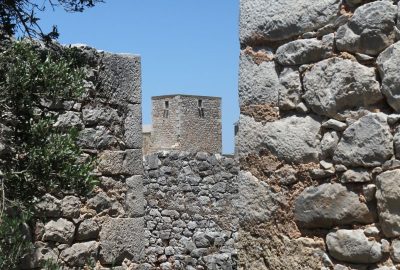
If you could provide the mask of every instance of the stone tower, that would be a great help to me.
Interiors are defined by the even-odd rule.
[[[213,153],[220,153],[222,146],[221,117],[221,98],[217,97],[186,95],[178,95],[169,95],[152,97],[152,119],[153,125],[151,133],[151,140],[149,140],[150,146],[144,146],[144,154],[162,150],[203,151]]]

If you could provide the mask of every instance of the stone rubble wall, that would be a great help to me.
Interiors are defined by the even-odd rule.
[[[400,263],[400,100],[400,34],[399,30],[400,12],[398,1],[330,0],[241,0],[240,31],[241,50],[239,92],[241,112],[237,137],[237,147],[241,170],[238,177],[240,198],[238,209],[240,224],[238,246],[239,269],[336,269],[400,269]]]
[[[24,259],[24,263],[21,269],[36,269],[47,260],[52,260],[67,269],[83,269],[85,264],[96,264],[99,269],[118,269],[123,265],[141,262],[144,255],[145,240],[144,235],[144,213],[142,148],[141,123],[141,70],[140,57],[126,54],[113,54],[96,50],[85,46],[79,46],[79,57],[86,61],[85,70],[86,74],[85,85],[86,90],[82,98],[76,101],[66,101],[59,104],[48,104],[46,110],[51,111],[58,116],[56,125],[65,129],[75,127],[79,129],[78,144],[88,156],[96,156],[98,164],[95,173],[99,176],[100,184],[88,197],[78,197],[74,195],[55,197],[47,193],[36,205],[36,223],[32,229],[35,251]]]
[[[238,236],[238,222],[235,204],[239,188],[237,179],[239,168],[235,159],[217,154],[209,154],[202,152],[194,153],[173,151],[169,152],[163,151],[145,157],[144,192],[146,201],[145,216],[146,236],[147,240],[145,264],[146,269],[190,269],[237,269],[237,254],[235,246]]]

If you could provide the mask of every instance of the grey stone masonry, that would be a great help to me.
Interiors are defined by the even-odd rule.
[[[151,138],[148,138],[148,134],[145,134],[146,138],[144,147],[145,155],[154,152],[165,150],[194,151],[193,152],[203,151],[211,153],[221,153],[222,147],[221,98],[205,96],[177,95],[169,95],[165,96],[160,96],[152,97],[152,125]]]
[[[70,195],[55,197],[49,194],[43,197],[36,205],[35,225],[32,231],[35,249],[23,259],[20,269],[37,269],[47,260],[52,259],[63,269],[89,269],[89,264],[96,264],[101,269],[117,268],[128,262],[135,264],[141,263],[144,258],[145,239],[144,225],[143,168],[142,158],[141,75],[140,56],[125,54],[114,54],[98,51],[92,48],[80,45],[75,47],[80,61],[91,60],[85,63],[86,76],[85,81],[85,93],[77,100],[69,101],[68,106],[53,112],[58,118],[56,125],[66,129],[73,126],[79,129],[78,144],[86,155],[96,157],[98,165],[94,172],[99,176],[100,183],[90,195],[79,197]]]
[[[204,152],[193,153],[173,151],[169,152],[164,151],[146,156],[145,161],[145,167],[144,186],[146,203],[145,218],[148,243],[146,250],[146,260],[148,269],[237,269],[237,253],[234,245],[238,238],[238,221],[234,204],[237,199],[238,189],[238,165],[235,159],[217,154],[208,154]]]
[[[241,114],[237,129],[236,147],[240,165],[239,182],[239,200],[236,205],[239,221],[239,239],[237,243],[238,269],[248,270],[319,269],[347,270],[356,269],[400,269],[399,243],[400,231],[400,85],[400,1],[383,0],[240,0],[240,40],[239,101]]]

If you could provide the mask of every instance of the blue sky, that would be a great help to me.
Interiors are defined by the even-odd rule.
[[[62,9],[50,10],[38,14],[41,19],[41,25],[44,30],[49,30],[52,24],[56,24],[61,34],[59,41],[64,44],[77,43],[84,43],[105,51],[139,54],[142,58],[143,124],[151,123],[151,96],[176,93],[221,96],[223,104],[222,108],[223,120],[223,153],[232,153],[234,148],[233,125],[239,115],[237,87],[238,79],[238,67],[239,47],[238,34],[239,0],[106,0],[106,2],[82,13],[66,13]]]

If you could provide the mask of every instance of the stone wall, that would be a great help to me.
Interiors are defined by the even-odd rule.
[[[160,96],[152,97],[152,117],[153,127],[151,140],[147,140],[144,146],[145,151],[144,155],[164,150],[170,150],[189,151],[194,152],[203,151],[211,153],[221,153],[222,147],[221,98],[204,96],[180,95],[168,95],[166,96]],[[199,106],[199,101],[201,104],[201,109]],[[147,143],[151,143],[150,147]]]
[[[153,126],[151,137],[152,135],[151,145],[149,146],[145,145],[144,149],[145,148],[150,150],[144,153],[146,155],[155,151],[160,150],[174,149],[178,149],[179,145],[180,130],[179,126],[180,120],[180,99],[173,96],[169,96],[167,97],[161,97],[163,98],[152,97],[152,128]],[[166,108],[166,102],[168,102],[168,108]]]
[[[241,269],[394,269],[399,268],[400,204],[400,189],[398,183],[400,172],[399,138],[400,102],[398,91],[400,87],[399,77],[400,50],[397,1],[329,0],[306,1],[290,0],[241,0],[240,35],[241,50],[239,91],[241,111],[237,145],[241,170],[238,181],[244,186],[239,189],[242,203],[238,209],[240,221],[239,254],[239,265]]]
[[[238,221],[234,204],[237,198],[238,188],[238,165],[236,160],[216,154],[179,152],[161,152],[146,156],[145,161],[144,191],[146,202],[145,214],[146,230],[146,235],[148,242],[146,249],[146,265],[148,269],[237,269],[237,255],[234,245],[237,239]]]
[[[67,269],[83,269],[85,264],[93,263],[102,269],[113,266],[120,266],[124,263],[138,262],[143,258],[145,241],[144,236],[144,199],[142,189],[143,166],[142,162],[141,111],[141,76],[140,57],[126,54],[114,54],[98,51],[85,46],[79,46],[79,56],[86,64],[85,92],[81,99],[57,104],[44,104],[43,110],[51,111],[58,117],[55,125],[63,129],[74,127],[79,129],[78,143],[87,156],[96,156],[98,164],[95,173],[99,176],[100,184],[89,196],[78,197],[74,194],[55,197],[49,194],[40,199],[35,207],[36,211],[35,222],[31,233],[35,248],[34,252],[26,257],[20,269],[36,269],[46,261],[52,260]]]

